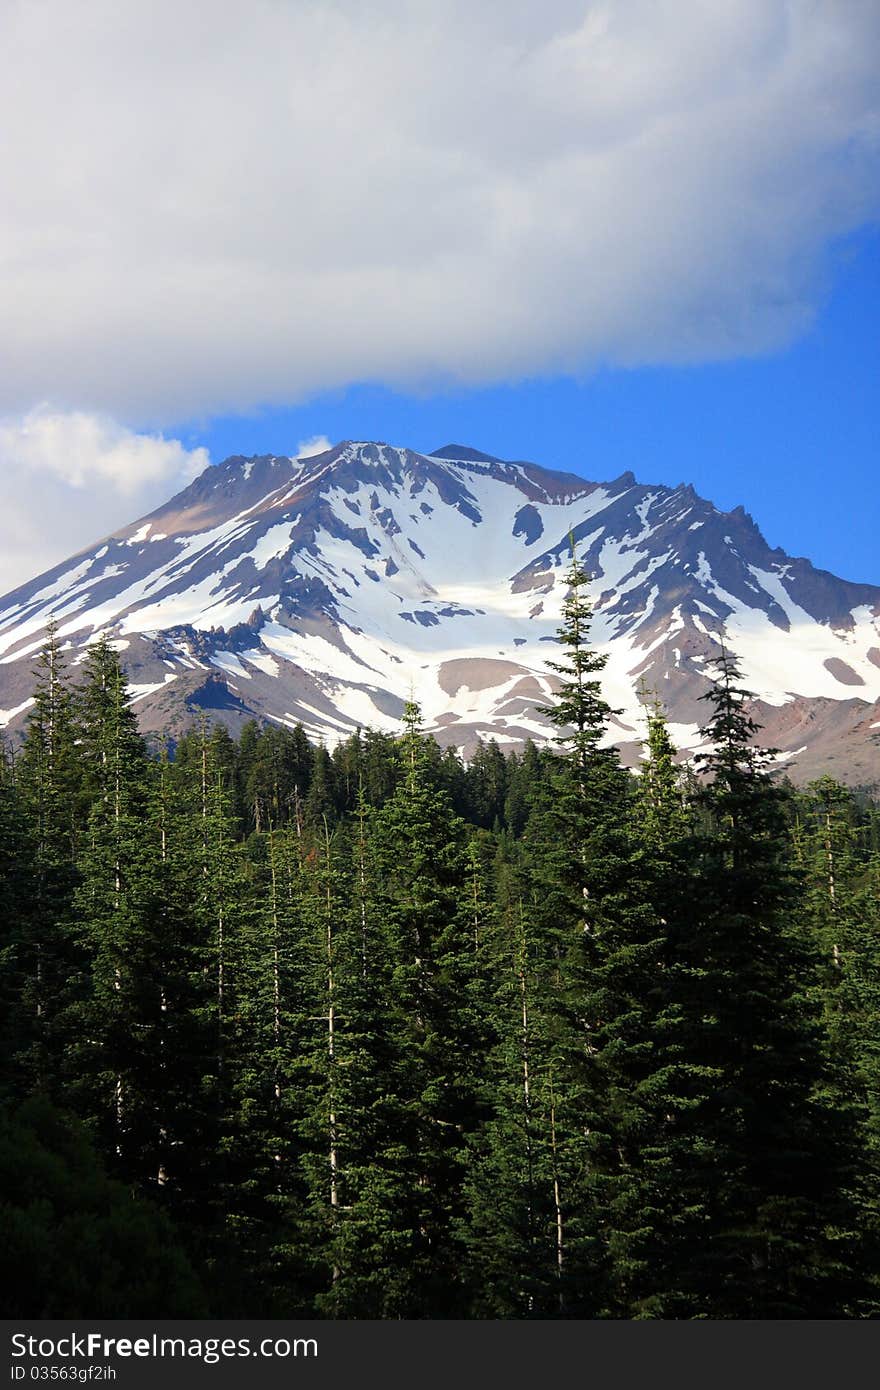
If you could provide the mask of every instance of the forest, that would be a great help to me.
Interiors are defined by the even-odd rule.
[[[553,667],[555,746],[504,753],[490,740],[467,762],[422,732],[418,707],[408,704],[397,736],[363,729],[329,750],[294,728],[245,724],[238,739],[205,720],[173,745],[140,735],[119,653],[102,637],[73,670],[54,627],[36,663],[35,697],[23,742],[0,760],[0,1276],[7,1317],[306,1317],[360,1319],[865,1319],[880,1315],[880,809],[868,790],[855,793],[827,777],[801,789],[773,771],[735,661],[725,654],[705,702],[705,753],[679,760],[659,701],[650,707],[639,775],[620,764],[600,688],[603,660],[591,645],[588,576],[573,559]]]

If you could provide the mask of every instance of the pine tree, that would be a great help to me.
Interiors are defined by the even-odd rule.
[[[394,796],[373,816],[370,831],[377,919],[381,924],[389,1032],[381,1126],[372,1167],[362,1188],[362,1213],[369,1207],[374,1250],[386,1277],[374,1291],[373,1316],[451,1316],[467,1307],[467,1292],[461,1283],[462,1253],[456,1233],[465,1206],[464,1179],[468,1139],[480,1122],[482,1114],[477,1071],[486,1028],[474,990],[475,952],[466,896],[466,849],[464,829],[434,779],[431,754],[420,733],[418,707],[408,704],[400,750],[402,778]]]
[[[71,1020],[76,1019],[71,1086],[80,1113],[92,1123],[102,1150],[127,1178],[145,1177],[145,1148],[155,1148],[157,1137],[145,1112],[145,1090],[149,1090],[149,1034],[159,1025],[159,1003],[151,998],[155,981],[148,964],[153,952],[151,935],[155,903],[155,867],[148,835],[143,835],[148,803],[149,761],[128,700],[127,685],[117,655],[105,637],[88,649],[84,683],[79,696],[82,747],[92,808],[79,862],[81,880],[76,893],[79,947],[88,972]]]
[[[4,1307],[9,1316],[28,1320],[39,1316],[59,1319],[203,1317],[208,1313],[204,1292],[170,1221],[149,1204],[134,1198],[125,1184],[108,1179],[86,1131],[42,1097],[33,1097],[12,1112],[0,1114],[0,1185],[5,1196],[0,1211],[0,1275],[4,1288]]]
[[[547,1074],[547,1121],[553,1153],[559,1312],[569,1316],[592,1316],[602,1308],[609,1259],[613,1258],[614,1226],[608,1214],[613,1195],[605,1189],[615,1179],[621,1150],[620,1129],[631,1121],[617,1113],[631,1101],[627,1068],[632,1058],[640,1058],[646,1045],[642,1011],[636,996],[650,975],[656,955],[652,917],[635,885],[633,871],[632,800],[629,778],[608,735],[609,708],[602,695],[600,677],[606,661],[588,642],[591,617],[587,576],[573,549],[559,635],[563,659],[549,664],[560,679],[555,701],[545,712],[558,729],[559,754],[545,784],[540,786],[525,835],[536,866],[531,919],[543,956],[552,957],[555,998],[546,1006],[553,1020],[554,1043]]]
[[[618,829],[618,843],[627,846],[626,888],[606,903],[605,917],[595,934],[586,996],[592,1045],[588,1068],[592,1083],[591,1196],[600,1214],[605,1263],[600,1310],[606,1315],[636,1318],[678,1316],[676,1261],[691,1258],[691,1239],[702,1234],[700,1205],[681,1199],[694,1166],[702,1163],[681,1120],[688,1114],[694,1080],[703,1076],[681,1045],[682,999],[687,999],[693,983],[682,967],[676,944],[683,916],[688,914],[691,889],[688,852],[691,823],[685,810],[669,732],[660,707],[649,708],[645,755],[629,817]]]
[[[675,762],[675,749],[671,741],[667,720],[658,702],[648,708],[645,756],[640,775],[637,815],[645,841],[653,851],[667,851],[678,843],[689,828],[689,819],[686,811],[683,781]]]
[[[505,825],[513,836],[520,838],[526,826],[542,779],[542,768],[541,759],[535,744],[529,739],[526,743],[521,755],[511,754],[508,776],[508,792],[505,800],[504,815]]]
[[[553,942],[537,929],[528,895],[528,878],[515,871],[502,876],[495,912],[483,930],[481,989],[494,1036],[483,1066],[485,1091],[492,1101],[492,1114],[472,1138],[466,1186],[469,1207],[462,1228],[472,1294],[471,1315],[485,1317],[554,1317],[566,1308],[567,1215],[577,1181],[577,1149],[566,1132],[559,1106],[570,1090],[560,1073],[557,1019],[559,968]]]
[[[876,1268],[880,1222],[880,989],[880,875],[867,847],[860,843],[858,808],[852,793],[827,775],[807,787],[797,798],[794,844],[796,862],[804,877],[804,910],[807,927],[818,946],[822,965],[817,991],[824,1016],[828,1067],[823,1097],[826,1104],[861,1131],[862,1164],[854,1195],[859,1207],[859,1224]],[[876,1280],[873,1294],[866,1294],[869,1309],[877,1303]]]
[[[325,819],[334,826],[337,819],[336,794],[336,773],[332,759],[322,744],[315,749],[310,783],[304,806],[305,820],[314,828],[321,827]]]
[[[88,1195],[112,1204],[110,1225],[180,1284],[180,1308],[203,1305],[182,1256],[157,1261],[155,1240],[183,1240],[219,1316],[736,1318],[876,1315],[880,1240],[880,876],[876,806],[825,778],[802,793],[772,777],[734,663],[726,656],[710,701],[701,774],[679,766],[662,711],[652,707],[639,776],[621,767],[601,686],[603,659],[591,644],[588,578],[573,553],[556,662],[556,751],[479,749],[469,765],[421,733],[417,706],[407,706],[402,738],[360,731],[329,754],[297,731],[245,727],[238,743],[205,723],[156,757],[138,733],[118,655],[104,637],[90,644],[81,688],[71,691],[56,630],[50,631],[22,756],[0,758],[0,995],[4,1057],[0,1099],[60,1090],[87,1121],[107,1163],[136,1198],[132,1224],[123,1219],[116,1186],[87,1179]],[[80,1230],[58,1194],[82,1202],[82,1159],[65,1140],[47,1157],[31,1140],[47,1211]],[[14,1211],[9,1236],[35,1290],[49,1227]],[[101,1307],[119,1307],[100,1254],[75,1281],[77,1307],[87,1314],[89,1280]],[[145,1192],[175,1224],[142,1216]]]
[[[675,1286],[686,1314],[720,1317],[825,1317],[845,1314],[854,1295],[851,1205],[847,1193],[854,1159],[852,1132],[844,1116],[834,1116],[823,1101],[825,1076],[814,991],[817,961],[799,925],[799,890],[789,868],[781,792],[768,773],[770,754],[754,744],[757,727],[747,710],[748,693],[740,684],[736,661],[724,653],[718,682],[708,694],[712,714],[703,733],[712,750],[700,756],[707,779],[701,796],[714,828],[698,847],[695,914],[675,945],[692,984],[681,1041],[696,1080],[688,1114],[690,1152],[702,1156],[703,1172],[694,1165],[682,1177],[682,1199],[698,1202],[704,1215],[702,1241],[691,1245],[691,1259],[677,1268]]]
[[[383,805],[392,794],[398,779],[399,770],[394,739],[390,734],[367,729],[362,741],[361,770],[363,795],[367,804],[376,807]]]
[[[393,1069],[388,991],[389,963],[384,955],[373,859],[368,828],[369,810],[361,784],[353,823],[347,833],[323,825],[306,851],[303,911],[310,930],[312,1002],[300,1054],[299,1091],[307,1103],[300,1131],[304,1143],[303,1166],[310,1210],[304,1234],[323,1283],[316,1297],[316,1308],[322,1315],[352,1317],[379,1316],[388,1299],[386,1258],[387,1206],[393,1186],[386,1167],[393,1109],[388,1099]]]
[[[285,728],[260,730],[254,722],[245,726],[239,744],[239,779],[241,808],[245,810],[248,827],[262,833],[270,825],[277,830],[296,818],[301,811],[310,783],[313,753],[301,726],[293,730]]]
[[[16,784],[12,757],[4,744],[0,743],[0,1059],[0,1102],[25,1094],[31,1081],[29,1060],[35,1039],[35,1020],[31,991],[34,938],[33,905],[34,899],[33,850],[25,809]]]
[[[465,774],[465,794],[467,802],[468,819],[473,823],[488,829],[500,828],[503,817],[508,785],[508,769],[496,740],[492,739],[486,744],[479,743]]]
[[[77,853],[86,815],[83,768],[69,679],[56,623],[48,623],[47,638],[36,665],[34,697],[16,778],[28,822],[33,850],[33,898],[28,939],[21,943],[20,963],[24,973],[22,1000],[29,1025],[22,1039],[21,1063],[32,1084],[57,1097],[63,1088],[66,1013],[75,997],[81,970],[72,923],[72,899],[77,880]]]
[[[185,756],[171,766],[170,795],[173,858],[165,866],[174,875],[176,863],[186,874],[180,889],[188,893],[189,975],[183,981],[194,994],[190,1020],[194,1035],[192,1078],[196,1089],[191,1142],[171,1151],[178,1188],[172,1199],[182,1206],[214,1299],[228,1316],[249,1316],[271,1305],[270,1282],[261,1285],[273,1236],[268,1230],[261,1183],[255,1171],[255,1151],[262,1150],[261,1094],[273,1063],[256,1055],[252,1024],[263,943],[256,928],[251,883],[241,845],[241,825],[235,813],[236,766],[226,741],[202,723],[183,744]],[[176,1113],[171,1119],[179,1130],[182,1117]]]
[[[315,1233],[308,1216],[308,1181],[303,1167],[309,1148],[306,1132],[310,1113],[312,1078],[310,1059],[319,1027],[320,996],[311,920],[306,905],[303,844],[294,826],[277,829],[269,823],[260,834],[253,833],[248,841],[247,890],[238,900],[226,926],[235,926],[235,939],[227,938],[223,1053],[218,1077],[222,1154],[218,1207],[225,1217],[227,1241],[234,1240],[240,1315],[283,1314],[308,1308],[321,1286],[323,1251],[315,1246]],[[230,1257],[219,1239],[222,1279],[230,1280]]]
[[[216,1153],[220,1140],[216,1100],[216,1052],[213,930],[200,895],[192,890],[199,884],[201,844],[193,844],[192,804],[164,748],[150,777],[145,856],[153,877],[141,945],[146,990],[144,1079],[145,1117],[151,1136],[144,1153],[148,1187],[154,1183],[159,1197],[188,1230],[198,1226],[206,1193],[216,1179]]]

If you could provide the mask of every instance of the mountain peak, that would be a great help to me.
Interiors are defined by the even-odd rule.
[[[739,656],[769,742],[794,757],[806,775],[825,769],[868,782],[880,775],[880,589],[847,583],[769,547],[743,508],[723,514],[688,486],[640,485],[630,471],[606,483],[528,463],[503,461],[467,445],[449,444],[427,455],[381,442],[345,441],[309,458],[238,454],[209,469],[164,506],[0,600],[0,724],[19,729],[32,697],[32,658],[53,615],[76,664],[98,634],[107,633],[123,652],[143,726],[178,734],[205,705],[231,726],[253,716],[285,724],[302,723],[312,735],[332,739],[365,725],[392,732],[412,692],[437,738],[467,750],[490,736],[505,746],[553,737],[540,708],[551,699],[554,678],[548,669],[565,596],[570,534],[592,579],[593,640],[607,659],[602,690],[617,715],[616,735],[634,760],[642,728],[641,681],[660,691],[679,747],[698,747],[703,696],[722,641]]]
[[[467,462],[490,463],[499,463],[504,461],[494,456],[490,455],[466,445],[454,444],[449,444],[434,451],[427,457],[442,459],[447,459]]]

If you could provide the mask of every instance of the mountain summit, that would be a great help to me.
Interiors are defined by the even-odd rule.
[[[765,735],[800,779],[825,770],[854,783],[880,779],[880,588],[846,582],[769,546],[743,508],[724,514],[688,487],[639,484],[630,472],[604,484],[451,444],[428,456],[382,443],[345,442],[311,458],[235,456],[207,470],[168,504],[0,599],[0,723],[19,729],[30,703],[33,659],[54,616],[75,665],[98,634],[106,632],[123,652],[143,728],[180,733],[201,710],[232,727],[252,717],[296,725],[331,740],[362,727],[397,729],[405,700],[415,697],[438,740],[468,749],[492,736],[503,746],[547,738],[552,731],[535,707],[547,701],[571,535],[593,580],[594,641],[608,656],[603,691],[617,714],[612,727],[627,756],[637,758],[644,699],[661,699],[680,747],[694,749],[706,707],[699,705],[722,642],[739,656]]]

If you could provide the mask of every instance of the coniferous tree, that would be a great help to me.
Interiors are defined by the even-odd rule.
[[[147,1167],[167,1207],[191,1230],[198,1226],[206,1189],[210,1191],[220,1137],[215,1102],[216,1051],[213,935],[201,897],[199,849],[193,842],[192,804],[164,749],[158,759],[149,786],[147,861],[153,874],[153,891],[149,906],[149,937],[143,944],[145,973],[150,982],[148,1001],[149,1077],[147,1116],[151,1116],[156,1154]]]
[[[386,953],[375,859],[369,830],[369,809],[362,785],[348,839],[325,833],[323,851],[316,856],[312,885],[319,928],[323,1009],[318,1020],[325,1031],[315,1051],[312,1161],[310,1167],[313,1212],[325,1257],[325,1287],[316,1300],[319,1311],[332,1316],[377,1317],[401,1292],[389,1288],[388,1243],[395,1228],[394,1202],[399,1180],[396,1159],[398,1145],[395,1036],[390,997],[391,966]],[[334,1006],[332,1033],[329,1006]]]
[[[376,807],[383,805],[391,795],[397,782],[399,769],[394,740],[390,734],[368,729],[362,739],[361,770],[363,795],[367,804]]]
[[[73,927],[73,893],[78,880],[77,855],[86,812],[82,758],[66,663],[55,621],[48,623],[46,641],[36,664],[33,707],[30,711],[16,778],[28,820],[33,851],[34,893],[27,944],[23,943],[20,959],[26,977],[21,998],[29,1023],[27,1038],[22,1038],[22,1062],[32,1084],[56,1096],[61,1089],[67,1012],[75,997],[80,968]]]
[[[486,744],[479,743],[465,773],[465,790],[468,819],[475,824],[489,829],[501,826],[508,786],[508,770],[503,756],[496,741],[492,739]]]
[[[0,1276],[4,1289],[4,1309],[11,1318],[93,1318],[205,1317],[209,1310],[203,1289],[171,1223],[150,1205],[134,1198],[125,1184],[109,1179],[86,1131],[42,1097],[32,1097],[9,1114],[0,1114],[0,1185],[5,1196],[0,1211]]]
[[[305,901],[302,846],[295,828],[269,826],[249,837],[247,864],[242,866],[248,890],[238,878],[238,897],[227,923],[236,929],[226,959],[227,1005],[232,1007],[224,1025],[222,1064],[218,1074],[222,1163],[218,1201],[226,1216],[226,1239],[234,1240],[240,1315],[272,1312],[280,1316],[308,1308],[320,1285],[323,1252],[315,1248],[315,1233],[307,1221],[308,1186],[302,1166],[309,1147],[303,1133],[309,1110],[311,1075],[309,1059],[317,1028],[318,995],[310,920]],[[232,1272],[228,1255],[220,1269],[225,1282]]]
[[[482,1119],[477,1060],[484,1042],[485,1023],[474,992],[475,956],[466,903],[466,849],[463,825],[436,784],[429,749],[419,730],[419,708],[408,704],[401,750],[401,781],[394,795],[373,817],[370,835],[388,971],[387,991],[392,1030],[389,1089],[386,1105],[386,1134],[378,1153],[372,1191],[379,1248],[386,1273],[381,1305],[373,1316],[451,1316],[467,1307],[467,1293],[461,1282],[461,1249],[455,1233],[465,1205],[463,1190],[467,1140]]]
[[[5,745],[0,742],[0,1021],[0,1102],[26,1093],[32,1081],[29,1063],[36,1032],[32,990],[34,938],[33,905],[34,901],[33,850],[26,811],[15,782],[13,760]]]
[[[239,843],[239,825],[233,810],[232,782],[235,774],[224,742],[217,741],[204,720],[188,741],[185,759],[175,770],[175,794],[182,815],[180,857],[187,865],[195,949],[199,963],[197,1024],[200,1056],[199,1107],[203,1131],[216,1137],[212,1149],[201,1154],[201,1199],[198,1212],[202,1257],[211,1275],[211,1287],[228,1287],[232,1314],[247,1315],[253,1308],[248,1267],[252,1255],[251,1240],[260,1248],[253,1256],[254,1266],[262,1259],[262,1229],[252,1227],[248,1178],[251,1160],[247,1118],[249,1108],[247,1002],[252,954],[247,878]]]
[[[553,945],[530,918],[527,882],[517,873],[506,875],[495,911],[483,932],[481,986],[494,1037],[483,1066],[486,1090],[492,1101],[492,1114],[472,1138],[466,1185],[469,1208],[462,1232],[467,1251],[472,1315],[488,1317],[549,1317],[565,1311],[566,1202],[573,1202],[574,1177],[560,1103],[570,1091],[560,1067],[557,1020],[559,964]]]
[[[826,1104],[861,1130],[863,1163],[854,1193],[860,1209],[860,1222],[868,1247],[876,1252],[880,1220],[880,965],[880,878],[867,846],[860,845],[857,807],[851,792],[829,777],[823,777],[798,794],[794,841],[796,862],[804,877],[804,909],[807,926],[819,948],[821,967],[817,991],[824,1014],[828,1063],[824,1097]]]
[[[736,663],[724,653],[719,681],[708,694],[712,713],[704,732],[711,751],[700,756],[707,777],[702,796],[713,830],[699,845],[698,880],[694,888],[697,911],[676,945],[692,981],[683,1044],[696,1079],[689,1116],[689,1151],[694,1157],[682,1181],[682,1198],[696,1202],[703,1214],[703,1236],[686,1267],[677,1269],[676,1287],[687,1315],[723,1317],[829,1317],[847,1313],[858,1281],[858,1255],[854,1248],[852,1205],[848,1196],[854,1159],[852,1130],[845,1116],[831,1114],[824,1099],[825,1076],[814,990],[818,961],[800,925],[798,886],[788,865],[781,792],[768,771],[769,754],[754,744],[758,728],[748,713]]]
[[[623,1112],[632,1099],[627,1067],[645,1048],[643,1017],[637,996],[656,956],[651,917],[634,885],[630,780],[607,736],[610,710],[600,690],[605,658],[590,645],[589,579],[573,548],[559,634],[561,660],[549,664],[560,680],[554,704],[545,711],[558,730],[559,754],[545,785],[541,786],[525,834],[535,860],[534,926],[555,958],[554,1052],[548,1077],[548,1122],[553,1150],[559,1308],[563,1315],[590,1316],[603,1309],[610,1263],[614,1259],[613,1184],[620,1161],[622,1129],[632,1122]]]
[[[153,1035],[160,1022],[154,968],[155,864],[149,835],[144,834],[148,803],[149,760],[128,699],[127,684],[117,655],[105,637],[89,648],[79,700],[81,741],[92,808],[79,860],[80,880],[75,899],[78,919],[77,935],[85,973],[78,1004],[72,1009],[71,1025],[75,1019],[71,1087],[79,1112],[90,1121],[103,1152],[127,1178],[144,1179],[148,1163],[154,1174],[157,1138],[149,1100]]]
[[[164,1208],[165,1218],[123,1220],[116,1188],[87,1175],[75,1143],[31,1144],[49,1206],[11,1215],[10,1242],[38,1287],[32,1253],[46,1250],[46,1210],[75,1232],[68,1196],[94,1221],[93,1197],[113,1207],[112,1226],[145,1252],[144,1297],[156,1297],[155,1270],[169,1272],[169,1312],[200,1307],[181,1258],[156,1259],[156,1241],[185,1244],[219,1316],[442,1317],[819,1317],[875,1315],[880,1214],[880,877],[876,807],[826,779],[802,792],[770,776],[734,665],[725,657],[706,729],[701,775],[679,766],[661,710],[652,708],[639,776],[622,769],[601,684],[603,658],[591,644],[587,575],[572,555],[555,671],[556,752],[528,746],[507,758],[490,742],[467,763],[420,732],[417,707],[407,707],[403,738],[360,731],[328,753],[297,730],[245,726],[238,741],[204,723],[157,757],[138,733],[118,656],[106,638],[90,644],[81,687],[71,691],[56,630],[49,633],[25,746],[16,762],[0,759],[0,1000],[4,1007],[2,1102],[39,1087],[72,1103],[88,1122],[105,1164]],[[65,1310],[54,1281],[52,1309],[87,1313],[90,1280],[98,1308],[118,1308],[104,1262],[116,1258],[104,1227]]]
[[[304,806],[305,820],[315,829],[320,828],[326,819],[331,825],[335,825],[337,818],[336,793],[336,772],[332,759],[323,745],[319,745],[315,750],[310,783]]]
[[[594,1100],[590,1190],[600,1216],[605,1265],[600,1310],[606,1315],[636,1318],[679,1316],[676,1300],[676,1262],[682,1249],[687,1262],[693,1230],[699,1229],[700,1211],[681,1197],[693,1155],[681,1122],[689,1109],[695,1069],[681,1040],[682,1000],[689,996],[693,981],[682,969],[675,942],[691,893],[688,853],[690,827],[665,717],[657,705],[649,709],[645,755],[629,819],[618,828],[618,843],[627,848],[627,889],[611,898],[592,943],[592,967],[587,993],[593,1047],[588,1064]]]

